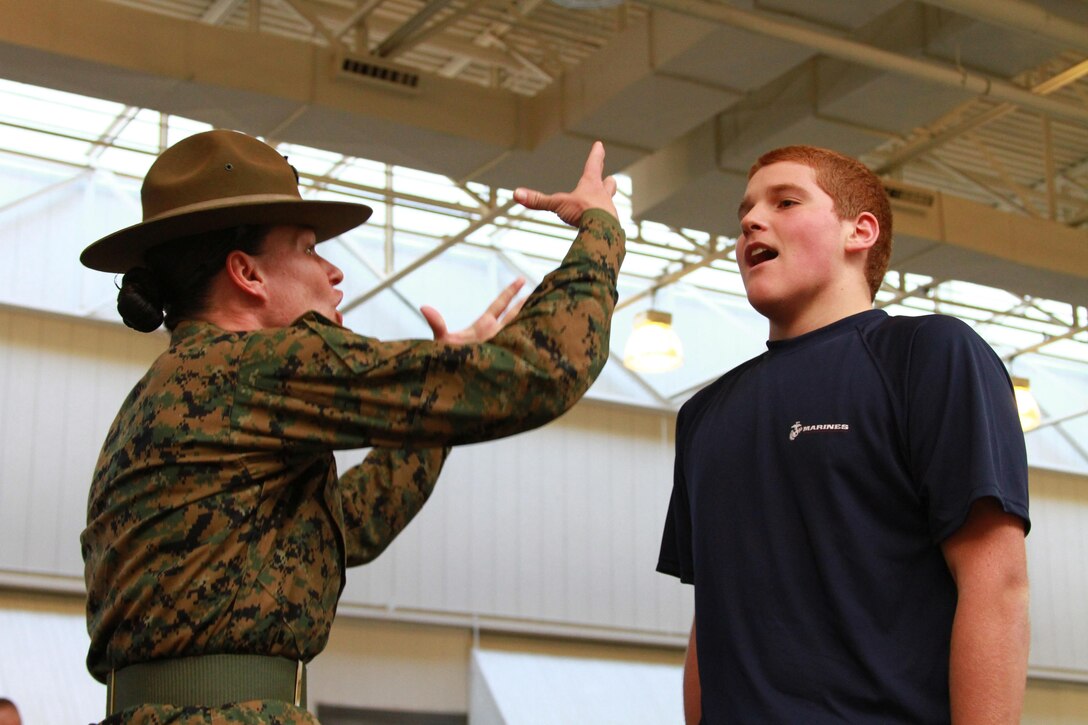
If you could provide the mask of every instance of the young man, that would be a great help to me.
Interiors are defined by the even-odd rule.
[[[1024,537],[1029,526],[1025,451],[1008,376],[994,352],[963,322],[938,315],[896,319],[871,307],[890,257],[891,212],[879,180],[859,162],[823,148],[787,147],[764,154],[752,168],[739,212],[738,261],[749,301],[769,322],[768,351],[734,369],[686,402],[678,416],[674,487],[657,569],[695,585],[695,614],[685,671],[685,711],[689,723],[1018,723],[1025,684],[1029,633]]]
[[[153,331],[165,320],[171,343],[125,400],[103,445],[89,497],[87,526],[81,538],[88,595],[89,671],[108,686],[107,722],[315,724],[305,707],[305,665],[325,647],[346,571],[378,556],[426,502],[451,445],[497,438],[534,428],[560,415],[581,397],[607,360],[609,328],[625,241],[611,200],[616,182],[603,176],[604,148],[595,143],[574,192],[551,195],[520,189],[514,195],[526,207],[552,210],[580,230],[563,263],[543,280],[512,321],[500,321],[518,286],[509,287],[471,328],[452,334],[434,309],[424,311],[437,339],[384,342],[344,329],[339,311],[341,271],[319,255],[318,243],[364,222],[371,210],[363,205],[300,199],[296,175],[285,158],[256,138],[230,131],[212,131],[187,138],[164,152],[147,173],[142,190],[144,221],[95,242],[80,257],[89,268],[124,273],[117,305],[124,321],[137,330]],[[334,450],[373,447],[362,463],[338,475]]]

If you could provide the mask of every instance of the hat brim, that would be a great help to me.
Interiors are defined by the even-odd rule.
[[[183,213],[164,216],[134,225],[110,234],[94,242],[81,253],[80,260],[85,267],[105,272],[123,273],[143,264],[145,252],[150,248],[189,236],[242,225],[273,225],[288,224],[313,228],[318,243],[337,236],[364,223],[372,214],[372,208],[360,203],[299,199],[289,200],[245,202],[187,211]]]

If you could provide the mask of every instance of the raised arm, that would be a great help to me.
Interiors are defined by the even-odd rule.
[[[607,361],[611,318],[618,296],[616,282],[625,251],[623,231],[613,213],[614,180],[603,178],[603,146],[593,147],[574,192],[548,195],[526,190],[519,192],[529,206],[553,210],[578,224],[579,232],[559,267],[544,277],[512,321],[493,320],[501,329],[487,342],[471,342],[484,335],[470,328],[463,342],[420,340],[383,342],[353,333],[312,314],[303,317],[289,330],[255,338],[246,353],[247,364],[241,370],[242,393],[232,409],[239,426],[274,445],[301,444],[344,449],[371,446],[441,446],[489,440],[539,427],[563,413],[582,397]],[[439,336],[449,336],[439,315],[427,318]],[[268,361],[297,360],[290,376]],[[289,419],[289,428],[277,423]]]
[[[555,212],[565,223],[577,227],[585,211],[596,208],[605,210],[614,217],[618,215],[612,199],[616,191],[616,182],[613,176],[604,177],[605,150],[602,143],[598,140],[593,145],[584,167],[583,172],[574,190],[568,193],[546,194],[526,188],[515,189],[515,198],[519,203],[528,208]]]
[[[450,449],[446,447],[418,448],[373,448],[361,463],[351,468],[340,477],[341,498],[344,513],[347,565],[354,566],[364,564],[374,559],[401,533],[430,496]],[[526,280],[519,278],[505,288],[472,325],[458,332],[450,332],[438,310],[425,306],[421,310],[431,327],[436,341],[457,344],[483,342],[494,336],[507,322],[515,317],[524,301],[514,299]]]

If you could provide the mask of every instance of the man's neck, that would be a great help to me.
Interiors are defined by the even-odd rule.
[[[785,320],[778,320],[769,316],[769,339],[773,341],[784,340],[794,338],[822,328],[858,313],[872,309],[872,304],[867,302],[839,305],[831,308],[825,307],[809,310],[807,314]]]
[[[212,310],[199,316],[199,320],[213,325],[228,332],[247,332],[257,330],[266,327],[254,315],[232,310]]]

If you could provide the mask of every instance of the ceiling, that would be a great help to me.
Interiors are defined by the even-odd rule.
[[[606,142],[609,170],[630,176],[629,207],[637,226],[629,235],[640,261],[626,266],[643,284],[620,303],[630,306],[675,283],[700,285],[708,272],[734,270],[731,241],[748,165],[764,150],[790,143],[813,143],[858,156],[885,178],[896,214],[896,252],[879,304],[939,304],[951,295],[945,281],[957,280],[1011,291],[1008,305],[960,297],[951,301],[1010,323],[1043,318],[1049,325],[1006,357],[1077,343],[1073,357],[1088,360],[1088,104],[1088,4],[1080,0],[718,0],[653,0],[606,5],[602,0],[0,0],[0,77],[116,101],[127,110],[146,108],[341,154],[322,178],[327,183],[352,158],[368,159],[441,174],[463,186],[570,188],[592,139]],[[492,221],[502,211],[477,194],[479,220]],[[665,240],[650,233],[659,226],[670,231]],[[95,143],[113,142],[108,130]]]

